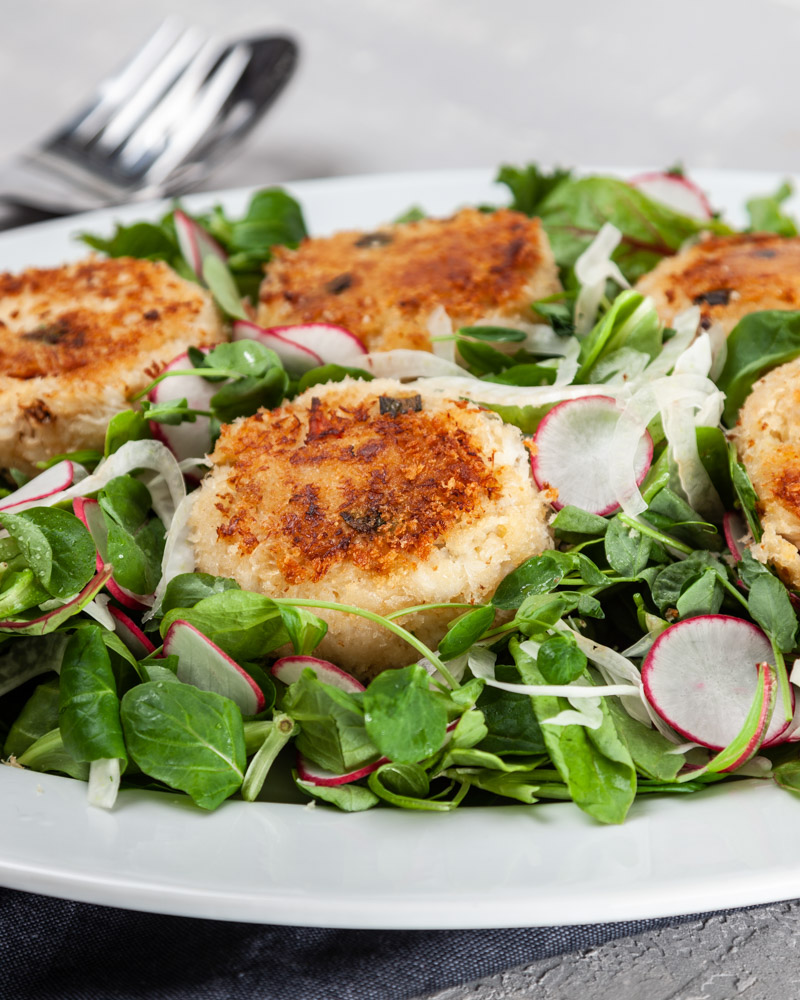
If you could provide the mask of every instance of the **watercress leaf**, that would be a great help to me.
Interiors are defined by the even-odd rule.
[[[744,467],[737,459],[735,448],[732,444],[729,451],[730,459],[730,468],[732,485],[739,505],[751,532],[756,541],[760,541],[762,536],[762,530],[757,509],[758,498],[748,474]]]
[[[701,426],[696,428],[696,438],[699,457],[720,497],[726,509],[731,509],[734,501],[733,491],[728,453],[728,443],[722,430],[718,427]]]
[[[549,638],[540,646],[536,662],[540,672],[548,684],[568,684],[575,680],[584,673],[587,663],[586,655],[579,649],[574,638],[571,634],[560,634]]]
[[[165,615],[174,608],[190,608],[206,597],[229,590],[240,590],[239,584],[231,578],[219,577],[204,573],[185,573],[173,577],[168,584],[164,596],[161,607],[161,612]]]
[[[576,560],[576,569],[584,583],[588,586],[598,587],[607,585],[608,581],[604,574],[600,571],[593,561],[582,552],[573,553]]]
[[[562,591],[557,595],[532,595],[524,600],[515,617],[515,622],[520,630],[527,635],[533,635],[551,627],[575,606],[575,601],[570,598]]]
[[[324,786],[316,785],[311,782],[303,781],[293,772],[295,783],[299,789],[313,798],[327,802],[346,812],[359,812],[371,808],[379,803],[380,799],[370,789],[354,783],[350,783],[337,786]]]
[[[553,366],[526,363],[511,366],[501,373],[484,375],[483,380],[490,383],[526,387],[534,387],[554,384],[557,373],[557,369]]]
[[[571,567],[558,559],[556,553],[548,552],[527,560],[503,579],[496,591],[492,601],[495,607],[505,610],[513,610],[519,608],[527,596],[544,594],[553,590]]]
[[[559,510],[552,524],[556,537],[567,542],[582,542],[588,538],[603,537],[608,529],[609,521],[605,518],[574,506],[568,505]]]
[[[58,726],[59,678],[54,677],[43,683],[37,685],[10,728],[3,747],[3,754],[7,757],[13,755],[18,757],[38,739]]]
[[[424,798],[428,795],[430,788],[429,778],[425,770],[417,764],[404,764],[390,763],[385,765],[382,770],[382,781],[385,788],[397,795],[418,798]]]
[[[798,621],[786,588],[772,573],[764,573],[757,576],[752,582],[748,596],[748,609],[751,616],[774,641],[783,653],[789,653],[795,646]]]
[[[583,810],[601,822],[618,823],[623,821],[634,798],[636,789],[636,771],[628,749],[617,733],[604,699],[600,699],[602,722],[598,729],[592,730],[580,725],[552,726],[545,722],[569,706],[565,699],[535,696],[531,698],[552,761],[568,788],[573,800]],[[544,684],[544,679],[532,657],[522,648],[517,640],[512,639],[509,647],[525,684]]]
[[[385,786],[383,769],[392,767],[394,765],[388,764],[379,768],[368,776],[368,786],[377,796],[393,805],[403,808],[424,811],[446,812],[455,809],[461,802],[468,789],[468,784],[463,784],[452,800],[444,801],[439,798],[419,798],[412,796],[399,795]]]
[[[258,341],[250,340],[241,340],[219,344],[204,357],[205,366],[214,369],[227,369],[238,373],[244,376],[262,376],[270,369],[274,367],[281,367],[280,360],[275,352]]]
[[[405,668],[385,671],[372,680],[363,696],[363,703],[367,733],[381,753],[397,763],[416,763],[438,750],[444,741],[447,723],[446,707],[430,687],[430,676],[420,664],[413,664]]]
[[[224,261],[214,254],[210,254],[203,259],[202,268],[203,279],[217,303],[224,313],[233,318],[247,321],[249,317],[242,304],[241,294],[231,273]]]
[[[460,749],[473,747],[488,736],[488,729],[482,712],[478,710],[473,710],[463,713],[451,735],[449,746]]]
[[[657,731],[632,718],[624,709],[617,698],[607,698],[606,704],[615,725],[617,732],[627,745],[637,769],[648,777],[666,782],[672,781],[685,764],[685,755],[673,753],[675,746]]]
[[[177,242],[167,228],[161,225],[141,221],[130,226],[118,225],[110,239],[87,233],[81,233],[78,238],[91,247],[111,257],[131,257],[143,259],[173,261],[180,253]]]
[[[773,772],[773,778],[780,787],[792,792],[796,793],[800,792],[800,760],[791,760],[783,763],[776,767]]]
[[[540,754],[546,750],[537,718],[533,710],[532,701],[527,695],[504,691],[486,685],[478,700],[477,705],[483,715],[489,734],[479,743],[479,749],[499,755],[514,754]],[[498,665],[494,672],[498,680],[512,683],[520,683],[520,675],[514,666]]]
[[[122,699],[121,715],[127,746],[133,760],[144,773],[176,789],[186,792],[202,808],[213,809],[238,789],[243,781],[246,759],[242,716],[236,705],[226,697],[177,682],[149,681],[130,689]]]
[[[193,409],[188,406],[187,398],[177,400],[170,400],[155,404],[146,399],[141,400],[142,414],[148,421],[175,426],[185,422],[195,423],[197,418]]]
[[[172,623],[179,619],[188,621],[238,662],[259,659],[290,640],[282,622],[278,606],[271,600],[263,595],[236,589],[228,589],[198,600],[192,607],[172,607],[162,620],[160,630],[162,638]]]
[[[456,344],[459,355],[470,369],[478,375],[498,374],[513,366],[513,360],[507,355],[484,343],[460,339]]]
[[[716,381],[718,386],[727,394],[722,418],[728,426],[734,426],[740,408],[755,382],[767,371],[800,355],[800,312],[776,310],[767,310],[746,315],[742,318],[727,338],[727,354],[723,369]]]
[[[574,316],[574,294],[564,293],[556,293],[556,295],[535,302],[530,306],[534,313],[534,318],[540,318],[549,323],[556,334],[566,337],[574,335],[575,331]]]
[[[483,326],[468,326],[459,328],[457,332],[459,336],[487,342],[515,342],[520,343],[525,341],[527,336],[525,331],[519,329],[490,325]]]
[[[289,388],[289,377],[280,366],[268,370],[265,375],[259,377],[248,376],[224,384],[210,400],[210,405],[219,422],[228,423],[241,416],[250,416],[260,408],[272,409],[282,401]]]
[[[491,626],[494,620],[496,609],[490,605],[486,605],[471,610],[453,620],[448,626],[447,632],[439,644],[438,652],[441,658],[446,661],[460,655],[468,650]]]
[[[23,766],[37,772],[53,772],[62,773],[78,780],[87,781],[89,776],[89,762],[77,762],[65,749],[60,730],[55,728],[39,738],[32,744],[17,758],[17,762]]]
[[[606,312],[581,343],[580,357],[581,365],[575,377],[574,382],[586,382],[590,380],[590,374],[600,359],[626,347],[641,351],[653,358],[661,346],[661,323],[652,301],[631,289],[620,293]]]
[[[568,180],[572,175],[571,171],[560,168],[556,168],[549,173],[541,169],[534,163],[521,168],[505,165],[500,168],[496,181],[507,186],[511,192],[513,199],[510,208],[531,216],[538,214],[541,202],[562,183]]]
[[[103,641],[101,625],[90,625],[77,630],[70,638],[65,649],[60,674],[59,703],[59,726],[66,751],[77,761],[92,761],[105,758],[128,759],[120,721],[120,706],[109,654]]]
[[[132,410],[123,410],[113,416],[107,425],[103,454],[106,458],[118,450],[121,446],[129,441],[148,439],[152,437],[147,420],[141,412]]]
[[[306,608],[281,605],[279,609],[282,622],[292,643],[294,651],[297,655],[306,655],[312,652],[324,637],[328,629],[328,624]]]
[[[297,749],[320,767],[338,774],[345,774],[370,762],[379,756],[378,749],[369,737],[365,725],[364,712],[360,703],[353,695],[318,681],[309,668],[284,692],[280,708],[300,724],[300,731],[295,740]]]
[[[253,196],[243,218],[230,224],[225,242],[231,250],[249,250],[264,251],[276,244],[290,246],[297,244],[307,235],[302,209],[297,201],[281,188],[268,188],[258,192]],[[217,232],[212,226],[212,231],[216,236]]]
[[[482,402],[478,404],[483,408],[490,410],[500,415],[504,422],[517,427],[526,435],[534,434],[542,420],[555,404],[544,404],[540,406],[516,406]]]
[[[687,618],[700,615],[716,614],[721,607],[725,593],[718,574],[712,567],[703,571],[701,575],[682,591],[676,602],[675,606],[681,618]]]
[[[787,237],[797,236],[798,232],[795,220],[783,211],[782,205],[792,194],[793,188],[790,182],[785,181],[776,189],[775,194],[751,198],[746,203],[746,209],[750,218],[749,230],[758,233],[770,232]]]
[[[652,546],[652,538],[630,527],[616,516],[609,523],[604,540],[605,554],[609,564],[616,572],[625,577],[637,577],[646,566],[650,558]]]
[[[94,575],[96,564],[96,550],[90,534],[77,517],[67,511],[57,508],[36,507],[15,515],[2,513],[2,525],[16,541],[27,564],[42,587],[55,598],[67,598],[79,592]]]
[[[375,377],[366,371],[355,367],[350,367],[334,364],[327,364],[304,373],[300,378],[297,385],[297,394],[301,393],[313,385],[341,381],[347,378],[353,378],[371,382]]]
[[[746,587],[751,588],[759,576],[766,575],[771,575],[770,570],[752,555],[749,549],[745,548],[741,552],[741,557],[736,567],[737,574],[745,585]]]
[[[537,794],[540,784],[534,773],[518,772],[509,774],[488,770],[482,770],[474,772],[463,774],[463,780],[485,791],[528,804],[532,804],[538,801]]]
[[[670,609],[675,609],[682,591],[701,577],[705,571],[705,567],[699,565],[696,561],[687,559],[681,562],[671,564],[659,571],[651,586],[651,591],[654,602],[662,613]]]

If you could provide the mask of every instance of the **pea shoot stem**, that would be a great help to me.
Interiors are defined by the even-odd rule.
[[[692,554],[694,550],[688,545],[671,536],[665,534],[657,530],[646,523],[635,519],[621,512],[618,516],[620,521],[632,529],[657,541],[661,544],[667,547],[682,553],[687,556]]]

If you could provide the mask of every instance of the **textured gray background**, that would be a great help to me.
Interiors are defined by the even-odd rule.
[[[666,166],[679,160],[688,166],[800,171],[800,124],[796,104],[800,86],[800,0],[677,0],[657,4],[620,0],[547,3],[529,0],[293,0],[218,2],[214,0],[137,0],[136,5],[93,0],[0,1],[0,158],[29,142],[73,108],[96,80],[111,70],[170,12],[224,37],[268,29],[290,31],[302,44],[302,64],[293,84],[245,149],[219,171],[207,186],[219,188],[327,175],[498,164],[538,159],[549,163]],[[784,1000],[800,995],[800,905],[786,903],[643,934],[568,957],[548,960],[437,994],[437,1000],[612,998],[623,1000]]]

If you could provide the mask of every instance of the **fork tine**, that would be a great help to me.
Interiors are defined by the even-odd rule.
[[[108,122],[116,109],[131,93],[135,93],[158,65],[180,36],[182,28],[177,18],[167,18],[125,66],[115,75],[102,81],[98,87],[98,99],[82,117],[70,126],[70,133],[80,142],[88,144]]]
[[[247,67],[251,54],[251,48],[246,44],[238,44],[232,47],[208,80],[190,115],[170,136],[166,148],[146,173],[149,184],[156,184],[164,180],[177,165],[181,163],[197,144],[210,125],[215,119]]]
[[[108,154],[118,148],[128,137],[146,112],[172,85],[178,76],[196,55],[205,40],[202,32],[195,28],[190,28],[182,34],[178,40],[139,88],[122,104],[95,141],[95,150]]]
[[[123,144],[118,152],[119,162],[125,169],[132,170],[146,157],[152,159],[163,150],[170,131],[187,113],[224,51],[224,46],[210,39],[201,48],[182,73],[173,86],[142,120],[128,140]]]

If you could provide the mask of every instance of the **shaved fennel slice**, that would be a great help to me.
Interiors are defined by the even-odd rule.
[[[177,575],[194,572],[195,560],[194,550],[189,540],[189,518],[192,507],[197,497],[197,491],[185,496],[178,506],[171,523],[168,527],[162,561],[161,577],[154,593],[154,602],[152,608],[144,614],[143,621],[150,620],[160,608],[168,584]]]
[[[673,375],[686,374],[691,374],[705,377],[709,375],[713,359],[710,338],[705,332],[694,340],[692,344],[677,358],[673,371]]]
[[[580,342],[574,338],[570,338],[566,345],[564,354],[556,367],[556,377],[553,384],[555,386],[563,386],[571,384],[579,368]]]
[[[108,609],[108,605],[110,600],[110,595],[102,594],[98,594],[94,599],[84,606],[83,611],[111,632],[115,630],[115,620]]]
[[[438,305],[431,313],[427,321],[427,329],[431,339],[431,346],[433,354],[438,358],[454,365],[456,364],[456,348],[452,321],[444,306]],[[436,338],[448,338],[440,340]]]
[[[162,475],[168,491],[162,496],[159,490],[153,498],[154,509],[167,528],[175,512],[186,494],[184,479],[175,457],[162,442],[154,440],[127,441],[115,452],[100,463],[92,474],[63,492],[47,499],[47,505],[91,494],[103,488],[110,480],[138,469],[152,470]]]
[[[388,351],[371,353],[357,359],[357,366],[379,378],[414,379],[441,376],[456,376],[474,382],[480,381],[471,376],[462,368],[456,364],[429,352],[405,349],[395,349]]]
[[[622,239],[621,231],[609,223],[605,223],[587,248],[577,259],[574,267],[575,275],[581,287],[575,303],[575,328],[579,335],[586,335],[594,326],[599,305],[605,293],[606,281],[610,278],[623,288],[629,288],[630,284],[610,257]]]
[[[718,322],[714,322],[708,330],[706,331],[710,341],[712,353],[712,365],[709,373],[709,377],[716,382],[724,367],[727,357],[728,346],[727,341],[727,335],[723,326]]]
[[[677,360],[689,346],[692,342],[696,335],[700,320],[700,307],[692,306],[676,316],[672,324],[675,334],[664,346],[659,354],[647,367],[644,374],[649,381],[668,374],[674,366]]]
[[[422,387],[426,393],[434,393],[450,399],[466,398],[479,405],[538,406],[554,404],[566,400],[600,395],[622,400],[627,399],[628,391],[626,387],[603,385],[576,385],[523,387],[484,382],[461,372],[459,376],[443,376],[426,379]]]
[[[89,768],[88,791],[88,798],[89,804],[100,808],[111,809],[116,801],[120,783],[121,771],[119,758],[105,758],[92,761]]]
[[[724,507],[707,471],[700,458],[697,445],[696,430],[697,425],[691,404],[679,399],[672,399],[662,412],[664,430],[670,445],[672,458],[675,464],[682,489],[690,506],[703,516],[713,520],[720,520],[724,513]]]

